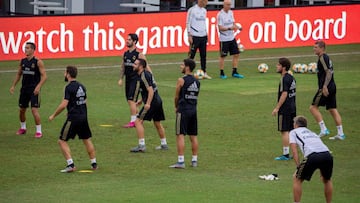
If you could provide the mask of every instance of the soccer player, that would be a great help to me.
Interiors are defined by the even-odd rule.
[[[135,92],[137,78],[137,74],[133,69],[133,65],[136,59],[140,58],[146,60],[145,56],[135,48],[138,41],[138,37],[137,34],[131,33],[128,36],[126,43],[128,50],[124,53],[123,58],[123,62],[121,66],[120,73],[120,78],[118,82],[118,86],[122,86],[124,75],[125,77],[125,94],[130,110],[130,122],[124,125],[123,127],[126,128],[131,128],[135,127],[135,123],[137,112]],[[146,66],[147,70],[151,72],[150,66]]]
[[[304,180],[310,181],[313,174],[316,169],[320,169],[321,177],[322,181],[324,185],[324,192],[327,203],[330,203],[332,200],[332,195],[333,187],[331,179],[332,175],[333,167],[333,158],[330,153],[328,148],[314,132],[310,131],[307,127],[307,119],[302,116],[298,116],[294,118],[294,128],[290,133],[290,145],[297,168],[293,178],[293,194],[294,202],[300,202],[302,193],[302,184]],[[304,156],[304,158],[301,163],[298,155],[297,146],[298,146]]]
[[[189,54],[189,58],[194,59],[197,49],[199,49],[200,54],[201,68],[204,72],[204,79],[211,79],[211,77],[207,74],[206,69],[206,51],[208,38],[207,35],[207,27],[206,23],[207,13],[206,7],[208,0],[198,0],[197,4],[196,4],[188,10],[187,15],[186,25],[188,33],[188,39],[190,47]]]
[[[147,63],[144,59],[138,58],[134,63],[133,67],[136,72],[138,77],[135,94],[137,98],[141,91],[142,100],[144,104],[139,113],[135,121],[135,125],[138,137],[138,145],[130,150],[132,152],[145,152],[146,148],[145,143],[145,136],[143,122],[145,120],[150,121],[152,120],[160,138],[161,145],[156,147],[157,150],[168,150],[164,127],[162,126],[161,121],[165,120],[164,109],[163,111],[162,100],[160,96],[152,74],[146,70]],[[137,101],[139,103],[142,101]]]
[[[231,0],[224,0],[223,5],[223,9],[220,10],[217,15],[218,28],[219,32],[220,50],[219,64],[220,70],[220,78],[224,79],[228,78],[227,77],[224,72],[224,60],[228,53],[233,56],[232,61],[232,77],[239,78],[243,78],[245,77],[237,72],[238,61],[240,56],[240,52],[236,41],[234,35],[234,31],[243,29],[235,24],[235,20],[233,14],[231,10]]]
[[[290,74],[288,72],[290,68],[291,64],[290,60],[286,58],[280,58],[278,62],[276,71],[281,74],[281,77],[278,90],[278,101],[275,107],[272,112],[272,116],[278,115],[278,131],[281,131],[283,150],[283,154],[280,156],[275,158],[275,160],[290,160],[289,151],[289,131],[293,129],[293,119],[296,115],[296,82],[293,76]]]
[[[93,144],[91,140],[92,134],[88,123],[87,112],[87,95],[85,86],[84,86],[76,80],[77,74],[78,72],[76,67],[72,66],[67,66],[64,74],[66,83],[67,81],[68,83],[65,88],[65,92],[64,97],[62,101],[53,114],[49,117],[49,121],[52,121],[58,115],[66,108],[68,112],[67,114],[67,118],[62,128],[59,138],[58,143],[63,154],[67,162],[67,167],[60,172],[67,173],[72,172],[76,170],[74,162],[71,155],[70,148],[67,142],[70,139],[74,139],[77,134],[81,140],[82,140],[86,148],[88,154],[90,158],[91,166],[92,171],[97,169],[97,164],[95,154],[95,149]]]
[[[180,67],[181,71],[185,76],[179,78],[176,85],[176,89],[174,101],[175,105],[176,115],[176,126],[178,161],[174,165],[168,166],[171,168],[175,168],[184,169],[185,167],[184,153],[185,149],[185,135],[189,135],[192,147],[192,156],[191,167],[197,167],[198,159],[198,141],[197,136],[198,132],[197,119],[197,104],[198,96],[200,88],[200,84],[198,80],[194,77],[192,73],[195,68],[195,62],[191,59],[185,59]]]
[[[21,127],[16,134],[21,135],[26,134],[27,129],[26,126],[26,111],[29,106],[29,101],[31,104],[31,110],[35,121],[36,129],[35,138],[41,138],[42,136],[41,122],[40,115],[38,109],[40,106],[40,94],[41,88],[46,81],[47,77],[43,61],[35,57],[34,54],[36,47],[33,42],[27,42],[25,46],[25,51],[26,57],[21,60],[17,73],[10,89],[10,93],[13,94],[15,89],[16,85],[22,77],[22,86],[20,91],[19,104],[20,109],[19,112],[20,123]]]
[[[334,140],[345,140],[345,135],[343,131],[342,122],[341,116],[337,110],[336,95],[336,86],[334,78],[334,73],[333,66],[332,62],[329,57],[325,52],[325,42],[321,40],[315,42],[314,49],[315,54],[319,57],[317,63],[318,71],[317,75],[318,79],[318,89],[313,99],[313,101],[309,109],[312,114],[319,125],[321,130],[319,134],[320,137],[325,136],[330,134],[330,133],[326,126],[321,114],[319,110],[319,106],[326,106],[326,108],[330,113],[334,120],[337,128],[337,135],[328,138]]]

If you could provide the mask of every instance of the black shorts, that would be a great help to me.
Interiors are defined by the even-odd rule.
[[[137,117],[141,120],[145,120],[149,121],[153,120],[154,121],[160,121],[165,120],[164,109],[163,111],[162,101],[160,100],[161,101],[153,102],[151,104],[150,109],[149,109],[146,111],[143,106],[139,113]]]
[[[29,102],[31,103],[31,107],[38,108],[40,108],[40,92],[38,95],[34,95],[34,89],[23,89],[23,87],[20,91],[19,103],[19,107],[22,108],[28,108],[29,106]]]
[[[333,158],[331,154],[327,151],[328,152],[313,153],[311,154],[301,162],[296,172],[296,178],[300,179],[301,180],[305,180],[310,181],[313,174],[316,169],[320,169],[321,174],[324,179],[326,180],[330,180],[332,176],[333,166]]]
[[[296,116],[296,113],[284,114],[280,114],[279,112],[278,117],[278,131],[291,131],[293,128],[293,120]]]
[[[137,81],[136,77],[135,79],[133,78],[129,78],[131,79],[126,79],[125,88],[125,92],[126,98],[127,100],[131,100],[135,102],[137,101],[137,92],[139,91],[139,87],[137,87]]]
[[[66,120],[62,128],[59,139],[62,140],[67,141],[70,139],[74,139],[77,134],[79,138],[80,139],[87,139],[93,136],[89,127],[88,120],[86,119],[82,119],[84,120]]]
[[[176,135],[181,135],[179,134],[186,135],[197,136],[198,132],[197,119],[197,115],[196,111],[192,110],[193,111],[186,111],[181,113],[179,112],[176,113],[176,121],[175,125]]]
[[[320,88],[316,93],[313,99],[312,105],[317,106],[326,106],[327,111],[329,109],[337,108],[336,99],[336,89],[334,90],[330,90],[329,88],[329,95],[327,97],[323,96],[322,91]]]
[[[235,39],[231,41],[220,42],[219,44],[220,46],[220,57],[224,57],[228,55],[229,52],[231,56],[232,55],[239,54],[240,52],[238,46],[238,45]]]

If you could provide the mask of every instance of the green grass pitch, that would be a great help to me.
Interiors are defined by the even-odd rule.
[[[239,72],[245,75],[245,79],[229,78],[225,80],[219,79],[218,60],[218,53],[214,52],[208,53],[208,72],[214,79],[202,80],[198,108],[199,130],[199,168],[190,168],[191,157],[189,141],[187,139],[185,159],[187,167],[184,171],[167,168],[177,160],[175,137],[174,133],[175,117],[173,100],[177,78],[181,76],[179,66],[186,54],[148,55],[147,57],[155,76],[164,105],[167,120],[163,122],[170,150],[162,153],[154,149],[160,142],[152,123],[145,123],[145,134],[148,152],[139,154],[131,154],[128,150],[138,144],[135,129],[125,129],[120,126],[129,121],[129,111],[124,95],[124,88],[117,85],[122,52],[116,57],[76,59],[44,60],[48,78],[41,92],[42,100],[40,111],[44,136],[40,139],[32,138],[35,131],[33,117],[28,109],[27,120],[28,133],[24,136],[14,134],[19,127],[17,104],[20,84],[18,84],[15,95],[8,94],[19,61],[0,62],[1,113],[0,122],[0,158],[1,162],[0,185],[0,202],[65,202],[69,203],[82,202],[240,202],[268,203],[292,202],[292,175],[296,169],[293,161],[274,161],[274,157],[282,153],[281,138],[276,126],[276,117],[272,117],[271,113],[277,100],[277,91],[280,75],[274,72],[278,57],[288,57],[294,63],[305,63],[316,62],[317,58],[313,53],[312,46],[280,49],[248,50],[241,54],[239,65]],[[333,61],[338,91],[337,95],[339,112],[342,116],[345,133],[347,137],[345,141],[331,141],[326,138],[322,139],[332,151],[334,158],[333,182],[334,186],[333,202],[341,202],[354,203],[359,201],[360,180],[358,170],[360,166],[359,152],[360,140],[359,116],[360,86],[360,44],[328,46],[327,51]],[[59,104],[63,96],[64,80],[64,68],[70,64],[79,66],[78,80],[87,87],[89,120],[93,133],[93,140],[96,148],[99,169],[93,173],[81,173],[63,174],[59,172],[66,164],[57,144],[58,135],[65,118],[64,112],[51,123],[46,120]],[[320,130],[308,109],[316,90],[316,74],[294,74],[297,81],[297,113],[304,115],[309,119],[309,127],[316,132]],[[303,195],[302,202],[324,202],[323,187],[317,170],[311,181],[303,183]],[[90,163],[82,142],[76,139],[69,142],[74,160],[79,171],[89,169]],[[330,115],[325,109],[321,109],[326,123],[332,134],[336,133],[336,128]],[[258,176],[270,173],[279,173],[280,181],[260,181]],[[270,68],[267,73],[262,74],[257,72],[258,63],[267,63]],[[230,56],[225,63],[225,73],[230,77],[231,67]],[[114,125],[111,127],[103,127],[99,125]]]

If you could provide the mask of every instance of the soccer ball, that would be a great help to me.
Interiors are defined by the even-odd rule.
[[[267,64],[266,63],[262,63],[258,65],[258,71],[261,73],[266,73],[269,68]]]
[[[201,69],[197,69],[194,73],[194,77],[199,80],[203,79],[205,74],[203,70]]]
[[[308,64],[308,72],[311,73],[317,73],[318,72],[317,67],[317,63],[313,62],[312,62]]]
[[[240,43],[238,43],[238,48],[241,54],[241,52],[244,52],[244,46]]]
[[[292,66],[292,71],[293,69],[294,73],[299,73],[301,68],[301,64],[297,63]]]
[[[301,64],[300,66],[299,73],[306,73],[308,68],[309,67],[305,64]]]

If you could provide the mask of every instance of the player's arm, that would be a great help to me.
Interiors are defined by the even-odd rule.
[[[148,86],[147,89],[148,93],[148,97],[146,102],[144,106],[144,109],[148,110],[149,109],[150,109],[151,104],[154,94],[154,90],[152,86]]]
[[[49,121],[55,120],[53,119],[62,112],[67,106],[69,101],[67,99],[63,99],[62,101],[55,111],[50,117],[49,115]]]
[[[183,78],[179,78],[176,85],[175,95],[174,99],[175,111],[177,111],[178,105],[178,103],[180,95],[181,88],[182,88],[184,84],[184,80]]]
[[[299,158],[298,154],[297,147],[296,143],[290,143],[290,147],[292,152],[293,158],[295,162],[296,166],[299,166],[300,162],[299,163]]]
[[[22,71],[21,64],[20,64],[17,72],[13,81],[12,86],[11,86],[9,91],[10,91],[11,94],[13,94],[15,89],[16,84],[18,83],[22,75]]]
[[[45,82],[47,79],[47,75],[45,69],[44,64],[42,60],[38,60],[37,64],[39,68],[39,71],[41,75],[41,79],[39,83],[37,85],[34,90],[34,95],[38,95],[42,86]]]
[[[234,25],[233,23],[232,26],[224,26],[223,19],[221,18],[220,11],[217,16],[218,28],[219,31],[223,31],[232,30],[232,29]]]
[[[140,52],[138,58],[143,59],[146,61],[147,61],[147,60],[144,54]],[[152,73],[152,71],[149,65],[149,63],[147,63],[147,67],[146,65],[145,70],[151,73]]]
[[[192,8],[190,8],[187,13],[186,24],[186,26],[188,34],[188,41],[190,45],[194,42],[193,41],[192,36],[190,32],[191,28],[191,23],[190,25],[191,20]]]
[[[332,76],[332,72],[325,60],[323,56],[323,54],[320,58],[320,62],[321,62],[324,68],[325,74],[326,72],[325,79],[322,90],[323,94],[325,97],[329,95],[328,88],[327,88],[331,80]]]
[[[273,116],[275,116],[278,112],[280,108],[284,103],[285,102],[288,95],[288,92],[287,91],[283,91],[281,94],[280,98],[277,104],[272,113]]]
[[[125,66],[123,62],[120,68],[120,77],[118,83],[119,87],[120,86],[122,85],[122,81],[124,76],[125,70]]]

